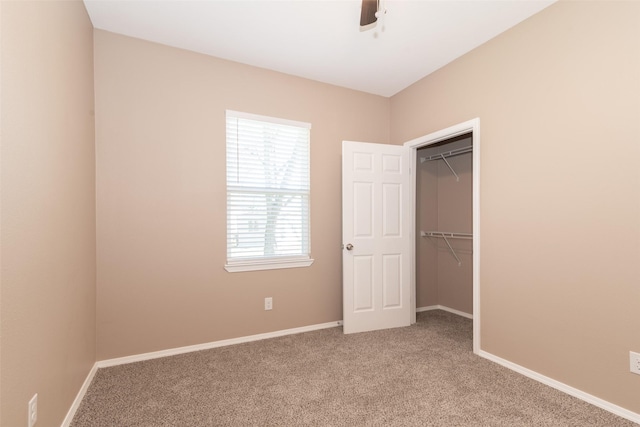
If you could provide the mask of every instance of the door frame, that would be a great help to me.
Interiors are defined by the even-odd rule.
[[[480,118],[475,118],[417,138],[404,143],[404,147],[410,148],[410,164],[412,169],[417,169],[417,149],[471,132],[473,149],[472,154],[472,195],[473,271],[473,353],[479,354],[480,348],[480,236]],[[417,198],[416,189],[418,173],[416,172],[411,180],[411,228],[410,232],[412,241],[410,257],[411,265],[410,278],[411,294],[411,323],[416,323],[416,216]]]

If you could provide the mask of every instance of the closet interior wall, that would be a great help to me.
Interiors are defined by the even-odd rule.
[[[472,239],[447,239],[460,261],[460,265],[443,238],[429,237],[421,237],[422,231],[434,231],[460,233],[472,233],[472,152],[449,157],[447,161],[458,176],[458,180],[443,160],[433,160],[421,162],[420,158],[473,145],[471,135],[466,135],[418,149],[416,169],[418,173],[416,185],[417,197],[416,228],[416,308],[422,308],[436,306],[442,306],[473,315],[473,288]]]

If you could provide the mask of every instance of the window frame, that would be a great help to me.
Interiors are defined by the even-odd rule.
[[[227,122],[230,117],[237,119],[244,119],[269,123],[279,125],[301,127],[311,130],[311,124],[309,123],[230,110],[226,110],[225,115],[225,178],[226,206],[225,210],[226,214],[225,226],[226,230],[226,242],[225,246],[226,254],[226,262],[224,267],[227,272],[239,272],[307,267],[311,265],[315,261],[311,256],[311,202],[310,198],[311,194],[311,183],[310,170],[311,166],[310,151],[310,134],[307,148],[309,151],[307,168],[309,168],[309,186],[306,194],[308,206],[306,238],[307,254],[252,257],[254,258],[229,257],[229,234],[230,236],[228,199],[231,185],[230,187],[228,180],[229,163],[227,159],[228,153],[229,140],[227,132]]]

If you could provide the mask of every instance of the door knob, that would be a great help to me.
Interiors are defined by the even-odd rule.
[[[353,245],[350,243],[346,245],[346,249],[350,251],[353,249]]]

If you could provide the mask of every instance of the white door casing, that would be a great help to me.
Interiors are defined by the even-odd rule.
[[[344,333],[351,333],[405,326],[409,326],[411,319],[411,271],[411,212],[410,149],[402,146],[343,141],[342,166],[343,246],[343,311]]]
[[[417,160],[417,149],[467,133],[471,133],[473,149],[472,159],[473,189],[472,201],[473,231],[473,352],[477,354],[481,352],[481,330],[480,277],[481,256],[480,233],[480,160],[481,156],[480,119],[476,118],[463,122],[404,143],[404,146],[410,150],[411,164],[415,165]],[[412,230],[416,229],[417,219],[415,215],[417,203],[416,196],[416,179],[412,178],[411,223]],[[411,295],[415,298],[416,286],[415,267],[412,267],[411,276]],[[412,265],[415,265],[415,246],[410,246]],[[415,323],[415,300],[412,302],[412,323]]]

